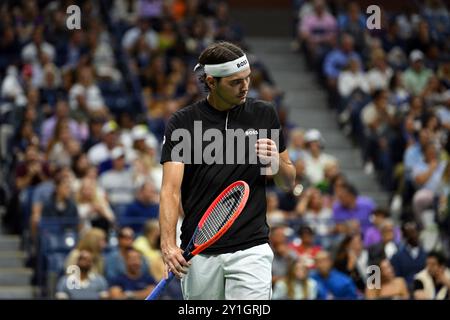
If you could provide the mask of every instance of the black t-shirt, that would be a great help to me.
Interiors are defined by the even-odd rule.
[[[185,215],[181,229],[182,249],[186,247],[201,217],[212,202],[227,186],[236,181],[241,180],[247,182],[250,188],[250,194],[246,205],[240,216],[226,233],[215,243],[203,252],[210,254],[227,253],[245,249],[268,242],[269,228],[266,221],[266,176],[260,173],[264,167],[257,159],[254,146],[258,138],[270,138],[277,143],[279,154],[286,149],[278,117],[274,107],[266,102],[248,98],[245,103],[238,105],[227,111],[219,111],[213,107],[204,99],[175,112],[171,117],[166,127],[161,158],[161,164],[168,161],[176,161],[185,163],[181,192],[183,210]],[[233,132],[241,143],[233,143],[231,139],[227,139]],[[213,143],[218,143],[222,148],[212,148]],[[213,161],[205,155],[214,155]],[[180,151],[180,146],[184,146],[184,150]],[[234,155],[234,161],[230,161],[232,155]],[[184,138],[177,137],[178,133]],[[219,132],[222,138],[218,137]]]

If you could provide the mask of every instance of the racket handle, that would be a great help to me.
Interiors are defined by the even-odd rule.
[[[175,276],[174,273],[171,272],[170,271],[167,279],[163,278],[153,290],[145,299],[146,300],[154,300],[158,299],[166,287],[174,277]]]

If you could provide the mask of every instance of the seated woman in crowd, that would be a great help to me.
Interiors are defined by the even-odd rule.
[[[381,273],[380,278],[380,285],[377,289],[376,283],[371,286],[367,286],[365,293],[366,299],[409,299],[410,295],[408,290],[407,285],[404,279],[400,277],[396,277],[394,270],[389,260],[385,259],[379,264]]]
[[[300,259],[291,261],[289,265],[287,275],[285,279],[281,279],[275,283],[273,293],[272,299],[277,300],[313,300],[317,298],[318,289],[318,285],[316,281],[309,277],[309,273],[307,265]]]

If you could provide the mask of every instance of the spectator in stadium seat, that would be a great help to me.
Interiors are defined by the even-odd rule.
[[[118,247],[109,252],[105,257],[105,276],[108,281],[112,281],[113,280],[120,275],[126,273],[125,261],[128,250],[133,247],[133,243],[135,235],[133,230],[129,227],[122,227],[118,234]],[[142,272],[147,271],[149,267],[146,260],[142,256]]]
[[[149,263],[149,271],[153,278],[157,281],[161,280],[164,275],[165,266],[164,265],[160,248],[160,229],[158,220],[150,219],[144,225],[143,234],[136,239],[133,244],[134,248],[142,253]]]
[[[289,265],[286,277],[276,282],[274,286],[272,298],[274,300],[313,300],[317,298],[318,292],[318,285],[316,281],[309,276],[308,266],[299,257],[299,259],[291,261]]]
[[[87,50],[85,38],[85,32],[82,28],[81,30],[73,30],[69,37],[68,41],[64,43],[61,49],[61,54],[60,52],[62,62],[65,68],[69,68],[76,69],[82,57],[87,54]]]
[[[400,112],[405,113],[409,110],[409,103],[411,96],[409,92],[406,89],[404,85],[401,71],[395,71],[390,79],[389,86],[383,89],[389,89],[389,93],[390,95],[389,99],[389,103],[396,107]]]
[[[115,216],[107,200],[103,189],[97,187],[97,181],[91,177],[87,176],[80,180],[79,186],[76,197],[76,201],[77,205],[80,222],[81,231],[86,231],[93,227],[100,228],[106,232],[112,227],[115,221]]]
[[[360,52],[364,52],[366,48],[366,38],[367,34],[366,30],[366,16],[362,13],[361,8],[357,1],[350,1],[347,6],[347,11],[338,15],[337,20],[340,33],[347,33],[353,36],[355,40],[355,47],[356,51]]]
[[[404,153],[403,162],[405,169],[405,177],[408,181],[412,181],[412,176],[413,168],[420,163],[424,163],[424,152],[425,148],[431,141],[431,134],[427,128],[421,128],[418,132],[417,137],[414,141],[414,143],[407,147]]]
[[[413,209],[416,222],[423,226],[425,224],[422,220],[422,214],[426,209],[433,208],[434,201],[439,195],[439,187],[448,165],[448,161],[439,159],[435,145],[429,143],[424,150],[424,162],[417,163],[413,168],[412,175],[415,184],[418,190],[414,195],[413,200]]]
[[[68,267],[76,264],[80,255],[81,251],[89,251],[92,255],[93,261],[93,265],[91,271],[103,275],[104,273],[104,262],[103,251],[106,247],[107,244],[106,239],[106,233],[102,229],[96,228],[92,228],[81,235],[77,245],[69,254],[66,258],[65,263],[65,269],[67,270]]]
[[[381,152],[386,152],[388,147],[387,142],[381,143],[381,140],[387,140],[393,124],[396,111],[395,107],[389,104],[389,98],[388,91],[383,89],[378,89],[372,95],[373,101],[363,107],[361,114],[361,121],[365,128],[364,132],[365,138],[367,141],[364,147],[364,160],[366,164],[369,162],[373,163],[378,170],[381,166],[380,155]]]
[[[382,208],[376,208],[371,214],[369,218],[372,224],[366,231],[364,234],[364,246],[367,248],[373,245],[380,243],[382,240],[382,226],[385,221],[390,218],[390,213],[386,209]],[[398,244],[401,240],[401,234],[400,230],[397,226],[394,231],[394,236],[393,241]]]
[[[327,251],[322,251],[316,254],[316,270],[312,272],[311,277],[318,282],[319,287],[318,294],[318,299],[357,299],[357,294],[356,287],[351,278],[333,268],[333,263],[332,259]]]
[[[340,72],[337,81],[337,85],[338,91],[340,95],[343,99],[348,99],[351,95],[357,91],[361,91],[365,93],[369,93],[369,85],[366,74],[362,68],[358,59],[353,57],[349,59],[348,65]]]
[[[425,57],[422,51],[416,49],[411,52],[409,57],[410,59],[410,67],[405,71],[403,75],[403,79],[405,84],[405,88],[413,95],[420,95],[425,88],[429,80],[433,74],[432,70],[429,69],[424,66],[424,61]]]
[[[427,256],[425,269],[416,274],[414,277],[413,289],[414,299],[443,300],[448,300],[450,297],[450,272],[447,268],[445,258],[441,253],[432,250]]]
[[[99,117],[94,117],[89,119],[88,124],[88,134],[84,142],[83,146],[83,150],[84,152],[88,152],[93,146],[102,142],[103,134],[102,130],[104,125],[106,121],[103,119]]]
[[[286,275],[289,262],[297,259],[297,254],[293,249],[289,247],[288,241],[286,236],[287,228],[282,225],[277,226],[272,226],[270,234],[270,244],[274,253],[274,257],[272,265],[272,282],[274,283]]]
[[[419,231],[416,223],[412,222],[405,222],[402,226],[402,233],[405,241],[396,254],[391,259],[392,266],[394,267],[395,275],[404,278],[410,290],[412,289],[414,279],[414,275],[421,271],[425,267],[426,261],[426,254],[419,242]]]
[[[162,168],[156,160],[157,156],[158,143],[155,136],[149,131],[146,125],[136,125],[131,130],[130,134],[132,141],[131,149],[129,149],[127,153],[129,161],[133,163],[133,170],[140,180],[148,178],[155,182],[155,187],[159,188],[162,182]]]
[[[325,167],[329,163],[338,161],[334,157],[324,152],[323,151],[323,139],[321,133],[316,129],[311,129],[306,132],[305,137],[305,141],[307,149],[304,159],[305,161],[306,175],[312,184],[317,184],[323,181],[324,177],[324,173]]]
[[[69,92],[69,102],[72,112],[83,118],[87,118],[91,116],[104,116],[108,114],[108,110],[106,109],[102,94],[98,86],[96,85],[92,69],[90,66],[85,66],[78,70],[78,78],[76,83],[71,88]]]
[[[1,99],[12,102],[16,105],[22,107],[26,105],[27,101],[23,84],[20,77],[18,68],[13,65],[9,65],[6,71],[6,75],[3,79],[1,87]]]
[[[43,203],[42,213],[42,217],[49,217],[72,218],[77,218],[78,216],[77,208],[74,201],[73,202],[70,180],[61,176],[60,178],[55,180],[55,190],[52,196]]]
[[[338,248],[334,262],[334,268],[339,271],[351,277],[361,295],[363,294],[366,286],[366,275],[368,263],[368,252],[363,246],[361,234],[356,233],[351,235],[348,235],[343,239]]]
[[[137,22],[137,25],[133,27],[126,31],[122,39],[122,47],[126,49],[126,50],[130,50],[139,39],[142,35],[144,37],[147,45],[154,51],[158,48],[159,40],[158,33],[153,29],[149,19],[140,16]]]
[[[147,179],[137,186],[136,191],[136,195],[134,201],[127,206],[123,214],[124,219],[130,218],[153,219],[157,219],[159,216],[159,196],[153,181]]]
[[[34,239],[38,233],[38,228],[39,224],[42,214],[44,204],[49,204],[52,198],[55,193],[55,181],[67,181],[71,187],[71,191],[74,191],[76,189],[73,189],[74,180],[72,171],[67,167],[63,167],[51,172],[50,178],[42,182],[37,185],[33,193],[32,199],[31,212],[30,228],[32,239]]]
[[[397,233],[398,229],[390,218],[385,218],[378,225],[381,239],[368,247],[369,257],[369,264],[373,265],[386,258],[390,260],[393,256],[398,250],[399,241],[396,238]],[[398,232],[398,236],[400,237],[400,232]]]
[[[99,180],[99,184],[106,193],[109,201],[114,209],[120,211],[115,214],[122,213],[126,206],[132,202],[134,198],[135,187],[132,170],[126,167],[125,150],[121,147],[117,147],[112,150],[111,156],[112,158],[112,169],[109,170],[100,175]]]
[[[115,121],[108,121],[101,127],[101,131],[102,141],[94,145],[88,149],[88,157],[91,164],[98,165],[107,160],[111,159],[111,154],[113,149],[117,146],[118,134],[119,127]],[[93,123],[98,123],[99,119]]]
[[[63,119],[67,119],[71,135],[79,141],[83,141],[87,138],[88,134],[87,128],[84,124],[80,123],[73,119],[69,118],[69,107],[66,100],[61,99],[57,101],[54,115],[45,120],[42,125],[41,130],[41,145],[45,148],[47,147],[54,133],[57,123]]]
[[[271,226],[279,224],[283,224],[287,222],[287,219],[289,219],[289,217],[288,213],[283,210],[280,209],[279,204],[279,199],[277,193],[273,191],[274,192],[271,191],[266,193],[267,221],[268,225]]]
[[[93,258],[92,253],[86,250],[81,250],[76,265],[79,269],[79,272],[75,272],[70,275],[63,276],[58,282],[55,295],[56,299],[61,300],[69,299],[74,300],[91,300],[105,299],[109,298],[108,285],[105,278],[99,274],[92,271],[93,267]]]
[[[410,296],[407,285],[404,278],[396,276],[396,275],[392,266],[388,259],[383,259],[379,264],[381,280],[379,289],[376,286],[376,284],[370,283],[371,287],[367,286],[365,293],[366,299],[381,299],[385,300],[390,299],[409,299]]]
[[[373,200],[367,197],[358,195],[358,193],[355,187],[348,183],[344,183],[336,189],[337,200],[333,205],[333,216],[336,226],[338,232],[342,232],[345,222],[353,219],[358,220],[364,233],[370,225],[369,217],[371,213],[375,208]]]
[[[304,157],[305,149],[305,145],[304,136],[305,132],[301,129],[297,128],[290,131],[290,139],[288,149],[289,155],[289,159],[290,157],[291,161],[295,162],[300,158]]]
[[[314,188],[308,188],[305,192],[298,204],[296,208],[296,213],[301,216],[302,221],[313,230],[319,243],[324,247],[328,247],[334,228],[332,209],[326,205],[324,198],[318,189]]]
[[[60,119],[56,125],[53,136],[49,142],[46,151],[46,156],[48,160],[49,164],[56,167],[71,166],[73,157],[77,155],[81,152],[81,146],[79,142],[72,135],[70,128],[68,119]]]
[[[22,48],[21,56],[24,62],[33,64],[39,62],[39,57],[41,51],[45,53],[50,59],[50,61],[53,61],[55,57],[55,49],[53,45],[45,41],[44,34],[44,26],[40,25],[34,29],[32,38],[32,42],[31,42]]]
[[[100,80],[106,81],[119,82],[122,78],[120,71],[116,67],[117,63],[116,63],[113,50],[108,42],[100,39],[101,33],[101,27],[97,26],[87,32],[87,45],[92,61],[92,63],[95,73]]]
[[[398,22],[395,17],[386,17],[384,22],[386,31],[382,34],[380,36],[381,41],[383,50],[389,55],[393,53],[396,49],[403,54],[408,51],[408,44],[406,40],[400,37],[400,27]]]
[[[337,80],[340,73],[349,64],[349,60],[353,58],[359,61],[362,66],[362,61],[360,56],[354,49],[354,40],[352,36],[348,34],[342,34],[339,47],[329,52],[325,57],[323,65],[323,72],[326,78],[327,82],[328,89],[332,91],[336,92],[337,88]]]
[[[299,27],[299,36],[302,42],[305,42],[306,47],[314,62],[318,63],[325,53],[334,45],[337,33],[337,23],[335,18],[326,9],[325,1],[321,0],[314,0],[314,11],[304,16]]]
[[[125,260],[126,266],[126,273],[120,275],[110,282],[110,295],[112,299],[135,299],[142,300],[146,298],[148,294],[152,291],[156,283],[153,277],[150,276],[148,272],[142,270],[142,257],[140,252],[130,247],[127,251]]]
[[[43,156],[38,147],[34,145],[29,145],[25,151],[24,161],[19,163],[16,168],[16,186],[18,190],[23,190],[30,186],[35,186],[41,182],[48,179],[50,173],[49,170],[48,164],[42,160]]]
[[[389,85],[392,77],[394,73],[392,68],[388,64],[386,60],[386,56],[384,51],[381,48],[372,52],[371,57],[371,67],[367,73],[366,79],[369,87],[370,92],[373,92],[378,89],[389,89]]]
[[[296,251],[298,256],[302,259],[302,261],[307,267],[311,269],[315,268],[315,258],[316,254],[322,250],[321,246],[316,244],[315,238],[315,234],[313,230],[308,223],[300,227],[298,231],[298,235],[300,239],[301,243],[297,245],[291,242],[290,247]]]

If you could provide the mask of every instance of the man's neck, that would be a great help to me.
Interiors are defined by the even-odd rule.
[[[219,111],[227,111],[233,108],[234,106],[228,103],[218,95],[216,94],[210,94],[212,93],[208,94],[207,99],[208,102],[211,106]]]

